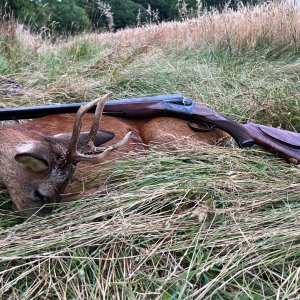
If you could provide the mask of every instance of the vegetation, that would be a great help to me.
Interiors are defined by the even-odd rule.
[[[19,22],[29,25],[34,31],[49,30],[54,34],[72,34],[77,32],[95,30],[110,30],[138,26],[151,22],[169,21],[179,19],[185,19],[190,15],[194,15],[200,12],[204,8],[216,7],[221,8],[227,5],[234,7],[241,1],[233,0],[229,1],[225,0],[191,0],[89,0],[21,0],[0,0],[0,13],[4,16],[15,16]],[[241,2],[255,4],[259,0],[244,0]]]
[[[4,189],[1,195],[0,220],[0,298],[7,299],[217,299],[295,299],[299,296],[300,234],[298,227],[300,211],[299,198],[299,168],[258,149],[244,150],[234,147],[221,148],[190,143],[189,147],[181,146],[179,139],[177,151],[162,151],[154,146],[140,155],[128,153],[129,162],[121,162],[109,169],[96,168],[90,171],[110,173],[110,181],[105,195],[96,194],[72,203],[58,205],[54,214],[45,218],[24,220],[16,216],[10,207],[9,199]],[[300,131],[299,84],[299,52],[300,12],[297,8],[282,4],[268,4],[253,8],[241,7],[236,11],[208,12],[195,19],[123,30],[115,33],[87,34],[55,42],[27,32],[22,26],[11,23],[3,23],[0,29],[1,48],[0,57],[0,74],[20,84],[23,91],[11,97],[0,84],[1,107],[89,100],[112,90],[114,98],[171,93],[182,93],[239,121],[250,121]]]

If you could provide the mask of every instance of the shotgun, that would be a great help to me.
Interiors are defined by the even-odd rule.
[[[148,118],[162,116],[175,117],[187,120],[190,128],[196,131],[209,131],[215,127],[225,131],[233,137],[237,143],[239,147],[250,147],[256,144],[268,151],[286,159],[295,164],[300,163],[300,134],[298,133],[253,123],[242,124],[223,116],[217,112],[203,105],[195,103],[192,99],[186,98],[179,94],[146,97],[112,100],[106,101],[104,109],[104,114],[113,116],[131,118]],[[7,120],[28,119],[40,117],[53,114],[76,113],[80,106],[86,103],[81,103],[61,104],[41,106],[10,108],[0,109],[0,121]]]

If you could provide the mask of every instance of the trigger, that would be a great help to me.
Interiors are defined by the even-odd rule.
[[[196,120],[191,120],[190,122],[189,120],[188,126],[193,130],[197,132],[208,132],[214,129],[216,127],[213,125],[211,125],[207,123]]]

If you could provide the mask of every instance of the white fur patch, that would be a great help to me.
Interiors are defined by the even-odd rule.
[[[61,134],[57,134],[52,137],[57,138],[64,138],[69,135],[65,133],[59,133]]]
[[[30,143],[25,143],[18,146],[16,149],[18,153],[23,153],[32,152],[36,147],[37,146],[36,143],[32,142],[28,142]]]

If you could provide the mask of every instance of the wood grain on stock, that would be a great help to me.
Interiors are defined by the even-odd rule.
[[[286,130],[275,128],[253,123],[248,123],[243,125],[247,128],[252,135],[256,144],[260,146],[270,152],[277,154],[282,157],[294,164],[300,164],[300,134],[295,132],[291,132]]]

